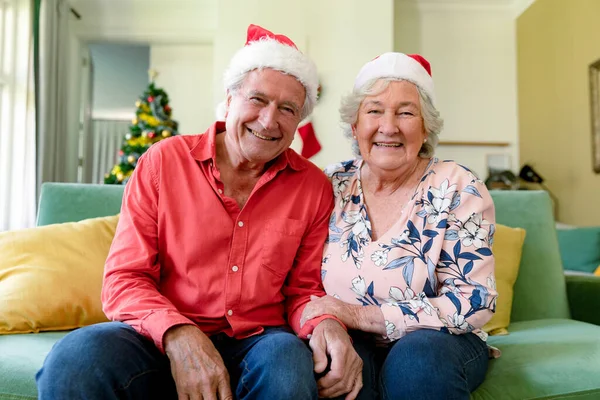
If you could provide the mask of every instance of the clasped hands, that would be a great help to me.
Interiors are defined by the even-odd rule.
[[[170,361],[171,370],[180,400],[229,400],[233,398],[229,375],[222,358],[209,338],[194,325],[184,325],[170,329],[165,336],[165,349]],[[331,359],[330,370],[317,381],[320,397],[325,398],[337,397],[347,393],[346,400],[354,400],[362,387],[362,361],[353,348],[348,334],[336,320],[326,319],[314,328],[309,344],[313,352],[314,370],[317,374],[323,373],[328,365],[328,355]]]

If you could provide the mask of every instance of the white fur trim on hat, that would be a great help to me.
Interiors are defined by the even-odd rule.
[[[319,84],[317,70],[315,64],[307,57],[294,47],[281,43],[273,38],[263,38],[259,40],[251,42],[236,52],[224,74],[224,85],[226,90],[230,88],[231,83],[237,81],[238,78],[245,73],[260,68],[269,68],[280,71],[295,77],[304,86],[307,93],[307,97],[311,103],[310,112],[317,100],[317,93]]]
[[[435,95],[434,84],[432,78],[424,67],[418,61],[407,55],[402,53],[387,52],[363,65],[355,80],[354,87],[355,91],[360,88],[370,80],[386,78],[403,79],[412,82],[424,91],[430,98],[434,106],[435,104]]]

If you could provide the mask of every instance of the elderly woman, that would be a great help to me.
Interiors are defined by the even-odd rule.
[[[492,247],[495,219],[493,202],[484,184],[467,168],[452,161],[439,161],[433,154],[443,123],[435,106],[434,88],[429,64],[422,56],[397,53],[386,53],[364,65],[357,76],[352,93],[342,101],[341,114],[347,136],[353,139],[353,149],[358,158],[328,167],[326,171],[331,180],[335,196],[335,208],[330,218],[329,237],[324,252],[322,277],[327,296],[313,298],[304,311],[303,320],[326,314],[334,314],[353,331],[354,344],[364,363],[363,378],[364,386],[358,398],[409,399],[468,399],[470,394],[484,379],[488,363],[487,335],[481,329],[494,313],[496,296]]]

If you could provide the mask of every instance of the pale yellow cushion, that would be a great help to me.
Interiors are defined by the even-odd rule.
[[[495,267],[496,287],[498,294],[495,313],[490,321],[482,328],[491,335],[504,335],[508,334],[507,328],[510,323],[511,312],[513,297],[513,287],[517,278],[521,259],[522,247],[526,233],[524,229],[508,227],[500,224],[496,224],[496,231],[494,236],[493,251],[495,262]]]
[[[111,216],[85,220],[80,222],[58,224],[21,230],[0,233],[0,334],[34,332],[72,329],[83,326],[106,321],[107,319],[102,310],[100,298],[104,266],[115,231],[119,216]]]
[[[600,264],[596,270],[595,269],[594,275],[599,276],[600,276]]]

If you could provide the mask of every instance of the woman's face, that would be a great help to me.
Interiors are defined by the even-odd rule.
[[[377,95],[365,97],[359,108],[357,121],[352,128],[357,140],[363,160],[370,166],[388,171],[404,168],[417,162],[420,150],[427,136],[424,127],[418,91],[415,85],[406,81],[392,81],[384,91]],[[380,80],[374,86],[375,91],[385,83]]]

